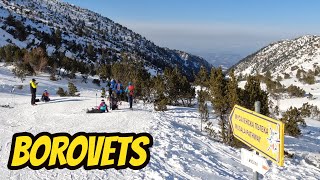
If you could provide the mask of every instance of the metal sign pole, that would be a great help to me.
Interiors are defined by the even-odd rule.
[[[12,104],[14,108],[15,105],[15,87],[13,86],[11,91],[12,95]]]
[[[96,93],[96,108],[97,106],[97,91]]]
[[[256,101],[254,105],[255,107],[255,112],[260,113],[261,107],[261,102],[260,101]],[[259,173],[256,171],[254,171],[253,174],[253,180],[258,180],[259,178]],[[259,153],[255,151],[252,153],[257,153],[255,154],[259,155]]]

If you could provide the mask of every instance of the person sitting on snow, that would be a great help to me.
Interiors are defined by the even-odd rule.
[[[42,95],[41,100],[41,101],[45,101],[46,102],[50,101],[49,94],[47,90],[46,88]]]
[[[97,109],[100,110],[101,114],[102,113],[107,111],[108,113],[108,109],[106,104],[104,100],[102,99],[100,104]]]
[[[100,105],[96,108],[92,108],[91,110],[87,110],[87,113],[101,113],[108,112],[108,109],[106,104],[104,100],[102,98]]]

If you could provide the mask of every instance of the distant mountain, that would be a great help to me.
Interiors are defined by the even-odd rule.
[[[232,67],[234,68],[236,73],[244,75],[248,75],[257,73],[264,73],[270,71],[274,75],[278,75],[283,76],[285,73],[293,75],[299,70],[306,72],[309,70],[315,71],[314,70],[320,67],[320,36],[307,35],[291,40],[285,40],[277,42],[271,44],[248,56]]]
[[[204,58],[211,64],[216,67],[222,66],[223,69],[227,69],[231,67],[238,62],[244,57],[239,54],[225,53],[199,53],[197,54]]]
[[[30,49],[36,47],[44,47],[50,56],[55,53],[63,53],[67,56],[87,63],[94,66],[115,61],[121,60],[121,53],[127,53],[144,62],[146,67],[156,71],[160,71],[167,67],[177,67],[185,74],[191,76],[193,71],[197,72],[202,65],[209,69],[212,66],[203,58],[181,51],[160,47],[140,35],[109,19],[89,10],[55,0],[17,0],[13,1],[3,0],[0,3],[0,47],[10,43],[22,48]]]

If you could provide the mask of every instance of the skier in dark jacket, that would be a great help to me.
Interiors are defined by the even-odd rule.
[[[33,105],[33,106],[37,104],[35,104],[36,98],[36,91],[38,83],[37,83],[35,79],[33,79],[30,81],[30,85],[31,97],[31,105]]]

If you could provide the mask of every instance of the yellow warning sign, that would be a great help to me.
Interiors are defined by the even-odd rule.
[[[237,105],[236,104],[230,115],[229,119],[232,126],[233,133],[234,137],[235,137],[250,147],[261,153],[264,157],[271,160],[280,166],[283,166],[284,160],[284,124],[280,121],[276,120],[242,107]]]

